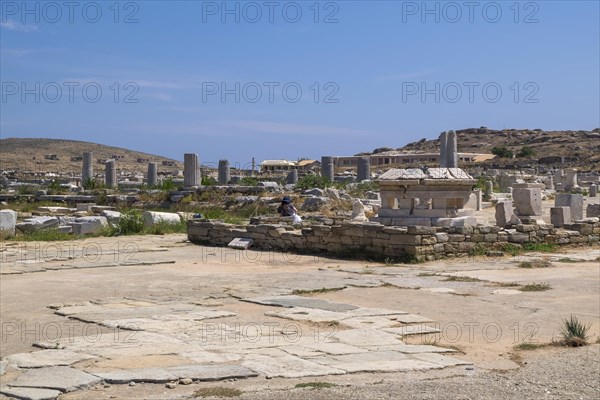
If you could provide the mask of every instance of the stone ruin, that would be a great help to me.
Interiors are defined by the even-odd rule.
[[[381,204],[377,217],[370,218],[372,222],[378,222],[383,225],[406,226],[472,226],[477,224],[477,220],[473,217],[469,217],[468,211],[462,209],[469,200],[475,180],[463,170],[458,168],[431,168],[426,170],[416,169],[391,169],[379,177]]]

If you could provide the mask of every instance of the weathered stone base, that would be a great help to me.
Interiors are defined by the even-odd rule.
[[[300,229],[287,225],[266,224],[260,225],[235,225],[212,221],[188,221],[188,237],[191,242],[206,245],[225,246],[236,238],[248,238],[254,240],[254,248],[266,250],[277,250],[304,253],[327,253],[340,256],[360,255],[384,258],[396,258],[404,260],[427,261],[446,257],[472,254],[478,250],[497,249],[508,243],[520,244],[531,243],[580,244],[591,244],[598,243],[600,239],[600,221],[565,225],[564,229],[558,229],[551,225],[516,225],[514,230],[493,226],[480,226],[442,227],[420,226],[399,227],[385,226],[375,223],[343,223],[339,225],[314,225]]]

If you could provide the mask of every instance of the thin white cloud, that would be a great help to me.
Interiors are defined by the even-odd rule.
[[[14,31],[27,32],[37,31],[38,30],[38,26],[36,25],[32,25],[20,23],[16,21],[9,19],[8,19],[4,22],[0,22],[0,28]]]

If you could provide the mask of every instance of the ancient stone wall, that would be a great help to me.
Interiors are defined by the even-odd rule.
[[[291,225],[277,224],[245,225],[235,225],[212,221],[188,221],[188,237],[191,242],[216,246],[225,246],[236,237],[250,238],[254,239],[254,247],[258,249],[308,253],[328,253],[341,256],[364,255],[423,261],[453,256],[468,255],[481,250],[491,250],[500,249],[508,243],[521,245],[525,243],[553,243],[561,245],[574,244],[597,244],[600,239],[600,222],[581,223],[566,225],[564,229],[558,229],[550,225],[518,225],[513,229],[505,229],[494,226],[462,227],[395,227],[376,224],[360,224],[344,223],[336,225],[313,225],[299,229]]]

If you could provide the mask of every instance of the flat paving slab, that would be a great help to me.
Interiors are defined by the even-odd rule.
[[[57,398],[61,393],[60,391],[52,389],[26,388],[10,387],[0,387],[0,393],[7,396],[14,398],[25,400],[53,400]]]
[[[37,388],[54,389],[63,392],[70,392],[80,389],[84,389],[101,382],[100,378],[70,367],[58,366],[56,367],[49,367],[29,370],[19,377],[14,381],[10,383],[10,387],[22,387]]]
[[[210,366],[200,365],[190,365],[186,366],[181,366],[161,368],[153,368],[121,370],[103,373],[93,373],[97,376],[108,383],[121,384],[132,382],[163,383],[184,378],[188,378],[198,381],[216,381],[230,379],[235,379],[248,378],[257,376],[256,372],[243,366],[235,365],[214,365]]]
[[[331,301],[315,298],[290,295],[290,296],[263,297],[253,298],[244,298],[243,301],[260,304],[267,305],[285,307],[289,308],[294,307],[311,308],[336,312],[343,312],[358,309],[359,307],[351,304],[331,302]]]
[[[95,358],[94,356],[86,354],[73,352],[68,350],[52,350],[48,349],[34,352],[13,354],[5,357],[8,362],[13,365],[20,368],[35,368],[55,366],[68,366],[77,362]]]

